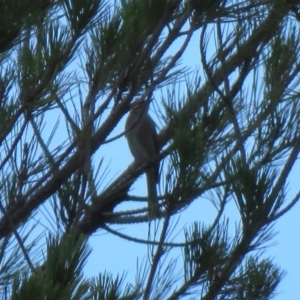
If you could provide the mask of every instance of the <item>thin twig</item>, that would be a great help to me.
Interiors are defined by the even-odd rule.
[[[5,209],[0,200],[0,209],[3,215],[8,221],[10,228],[14,235],[24,256],[25,259],[31,271],[34,272],[35,270],[33,265],[26,250],[21,238],[14,226],[13,222],[8,214],[7,214]]]

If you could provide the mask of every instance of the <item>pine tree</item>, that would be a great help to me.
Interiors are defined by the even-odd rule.
[[[299,121],[300,109],[299,94],[299,2],[288,0],[273,1],[179,0],[59,0],[9,1],[1,0],[0,13],[0,112],[1,178],[0,261],[1,295],[3,299],[228,299],[269,299],[276,297],[277,287],[284,274],[284,266],[279,267],[267,256],[261,257],[261,251],[274,241],[273,225],[299,201],[300,193],[287,197],[287,187],[300,150]],[[134,100],[146,100],[155,111],[155,119],[159,125],[158,139],[160,154],[141,166],[134,161],[116,177],[107,173],[110,168],[103,149],[106,145],[114,146],[126,134],[120,125]],[[89,237],[96,232],[111,234],[149,250],[148,257],[137,269],[136,282],[127,283],[125,276],[114,277],[109,270],[99,269],[99,277],[92,278],[82,272],[90,254]],[[136,180],[154,163],[161,161],[159,192],[159,216],[151,221],[147,214],[147,198],[135,194]],[[150,229],[144,238],[122,232],[118,228],[146,225]],[[189,68],[180,60],[186,56],[189,44],[196,39],[199,47],[193,50],[194,69]],[[196,208],[197,219],[178,229],[178,217],[188,219],[187,211],[192,206]],[[210,223],[202,221],[203,211],[209,202],[214,205],[215,217]],[[238,219],[232,221],[229,207],[234,208]],[[125,151],[122,147],[119,157],[121,161]],[[105,245],[106,252],[115,245]]]

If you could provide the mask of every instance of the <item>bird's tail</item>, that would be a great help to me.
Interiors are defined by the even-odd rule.
[[[155,167],[150,167],[148,171],[147,169],[146,175],[147,179],[148,197],[148,213],[149,219],[153,219],[152,218],[158,217],[159,213],[159,209],[157,195],[156,182],[157,182],[156,178],[157,176]]]

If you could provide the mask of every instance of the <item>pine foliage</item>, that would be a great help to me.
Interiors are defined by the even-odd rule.
[[[299,201],[300,193],[289,194],[287,188],[300,151],[299,52],[300,2],[287,0],[276,1],[178,0],[58,0],[10,1],[0,0],[0,174],[1,178],[0,191],[0,289],[3,299],[93,299],[97,300],[158,299],[270,299],[275,297],[285,271],[263,253],[274,239],[274,224]],[[155,119],[160,126],[158,135],[160,154],[142,166],[134,162],[116,176],[109,174],[110,167],[103,149],[123,138],[122,118],[128,113],[130,103],[138,99],[148,101],[156,111]],[[148,250],[148,259],[137,266],[136,282],[129,284],[124,274],[134,271],[119,269],[122,275],[114,276],[99,266],[99,275],[94,279],[83,272],[91,250],[87,239],[97,231],[110,234]],[[135,195],[134,183],[150,164],[158,160],[163,162],[160,177],[160,213],[157,220],[148,220],[146,198]],[[150,227],[146,238],[116,230],[114,225],[143,227],[143,223]],[[195,39],[199,47],[192,50],[193,69],[183,63],[190,45]],[[203,212],[209,203],[214,205],[215,215],[211,222],[202,221]],[[178,235],[178,215],[188,220]],[[197,218],[190,221],[188,213],[191,206]],[[230,206],[236,214],[233,221],[230,215]],[[106,251],[115,245],[105,244]],[[175,259],[180,252],[183,258]]]

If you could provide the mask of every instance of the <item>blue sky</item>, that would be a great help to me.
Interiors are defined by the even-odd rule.
[[[124,272],[127,274],[126,281],[134,285],[137,267],[143,262],[148,261],[149,251],[147,246],[127,241],[99,229],[90,239],[90,244],[93,250],[84,269],[86,277],[97,276],[99,272],[109,271],[115,276]],[[300,261],[298,257],[300,252],[300,243],[298,235],[300,231],[300,207],[299,202],[294,208],[276,222],[274,228],[275,236],[269,244],[271,246],[261,250],[263,257],[271,257],[276,264],[285,269],[287,273],[277,290],[278,294],[274,299],[278,300],[295,300],[299,298],[298,283],[300,279],[299,271],[300,267]],[[107,165],[109,171],[105,175],[102,183],[102,187],[114,180],[133,161],[124,136],[100,148],[93,160],[95,167],[104,157],[104,169]],[[207,199],[199,198],[187,210],[173,217],[174,223],[178,222],[173,234],[175,241],[182,241],[184,236],[182,228],[191,225],[193,221],[199,221],[208,224],[212,221],[217,213],[212,204]],[[199,49],[199,32],[197,32],[183,56],[181,66],[190,66],[191,72],[199,68],[201,75],[201,67]],[[148,223],[131,225],[114,225],[112,228],[130,236],[147,240],[148,232]],[[293,169],[287,190],[287,200],[291,199],[299,190],[299,174],[300,168],[298,163]],[[232,235],[238,221],[238,213],[234,203],[229,203],[226,214],[229,220],[229,227]],[[132,187],[132,194],[146,196],[146,180],[143,174]],[[58,116],[56,110],[47,114],[46,125],[44,133],[49,135]],[[173,272],[180,271],[183,252],[179,249],[170,253],[168,259],[178,262]],[[59,138],[53,140],[52,147],[59,145],[67,137],[62,117],[60,123]],[[123,132],[125,117],[114,130],[110,136],[114,136]],[[151,106],[150,114],[159,126],[163,126],[162,122],[153,107]],[[121,210],[132,208],[132,203],[128,202],[117,208]],[[180,42],[176,41],[172,46],[168,54],[175,52]],[[155,104],[161,106],[160,92],[155,94]],[[76,59],[68,68],[81,71],[78,66]],[[202,74],[201,84],[205,81]],[[78,100],[74,96],[74,103]],[[183,84],[182,92],[186,86]],[[29,138],[32,132],[28,132]],[[214,44],[213,38],[210,43]],[[152,236],[154,230],[152,225]],[[86,91],[82,91],[83,96]],[[39,216],[34,220],[39,220]],[[73,90],[74,94],[78,91]]]
[[[278,293],[274,299],[279,300],[292,299],[298,299],[299,293],[297,285],[300,279],[299,271],[300,267],[300,261],[298,257],[300,252],[300,242],[298,236],[300,224],[299,220],[300,212],[300,206],[298,203],[294,208],[276,222],[273,232],[277,233],[272,240],[268,243],[269,247],[261,250],[262,257],[271,257],[273,261],[287,272],[284,278],[277,289]],[[110,271],[115,275],[119,273],[127,272],[127,282],[134,283],[137,266],[137,262],[148,258],[148,250],[146,246],[127,241],[107,233],[101,230],[95,234],[89,239],[93,250],[86,267],[86,275],[94,275],[105,270]],[[110,171],[106,178],[108,182],[112,180],[126,168],[132,161],[132,157],[128,149],[125,138],[123,137],[109,145],[106,145],[99,151],[100,157],[105,157],[105,161],[109,166]],[[184,225],[192,224],[193,221],[200,221],[209,224],[214,218],[216,211],[213,207],[210,202],[204,199],[198,199],[183,213],[174,217],[179,222],[176,227],[174,234],[178,234],[177,238],[182,241],[183,233],[182,229]],[[200,33],[196,33],[183,57],[182,66],[190,66],[192,71],[201,66],[200,59],[198,42]],[[114,229],[134,237],[146,238],[148,233],[148,224],[139,224],[126,226],[117,225],[113,226]],[[287,190],[287,201],[297,193],[299,185],[299,164],[297,164],[292,171]],[[231,231],[233,233],[238,220],[238,215],[234,203],[230,203],[226,211],[226,217],[228,217]],[[145,178],[143,174],[132,187],[132,193],[146,196],[145,191],[146,191]],[[177,269],[180,268],[182,257],[182,252],[178,250],[171,253],[170,258],[178,261]],[[113,136],[123,131],[125,117],[111,135]],[[159,123],[153,106],[150,112],[151,116]],[[120,209],[127,209],[131,206],[127,201]],[[160,103],[159,94],[155,98],[156,103]],[[172,49],[176,49],[176,44],[174,44]],[[201,82],[205,82],[203,76]],[[94,160],[95,164],[97,159],[95,156]]]

